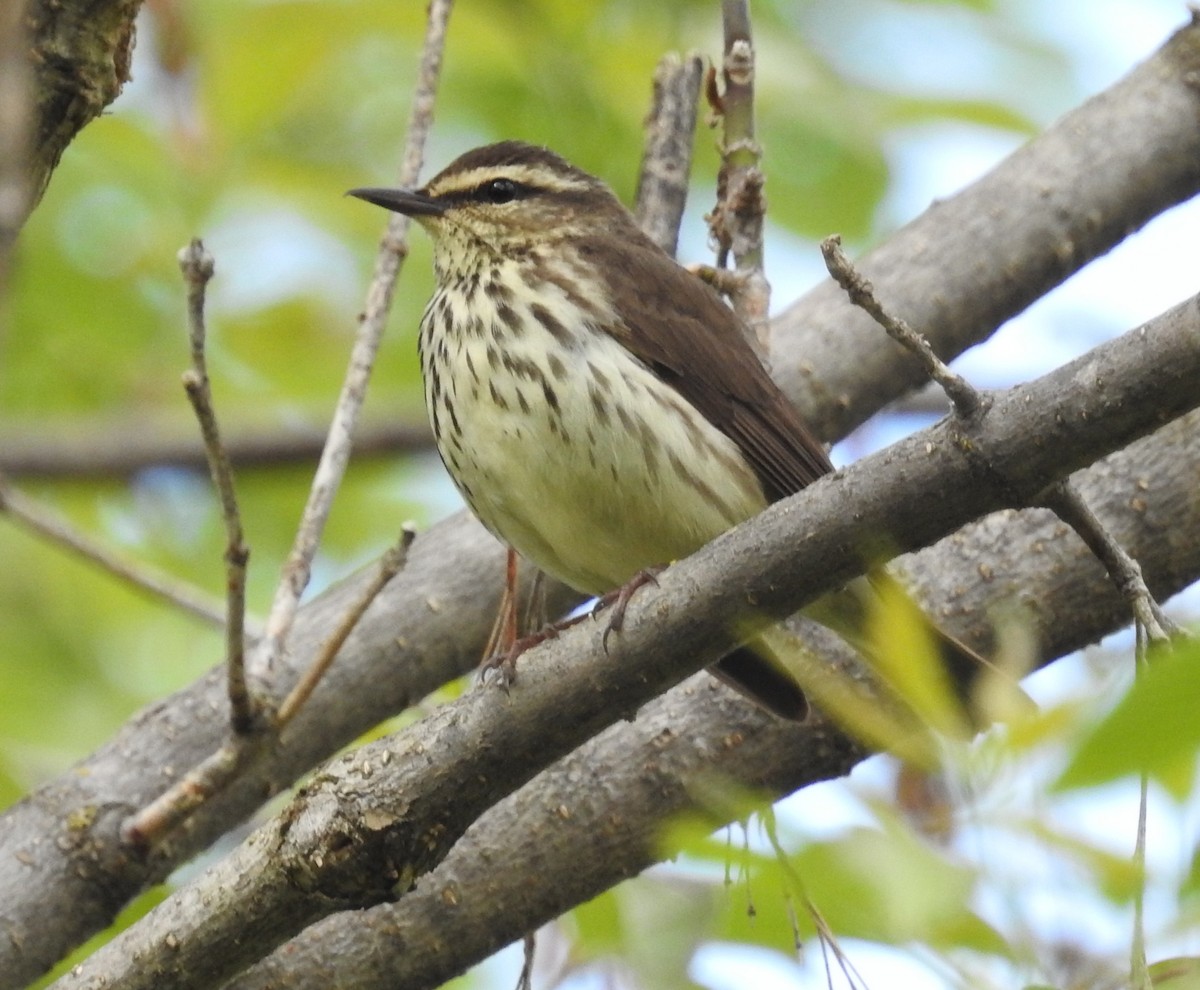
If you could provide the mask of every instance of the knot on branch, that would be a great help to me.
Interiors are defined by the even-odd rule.
[[[727,84],[746,86],[752,83],[755,69],[754,50],[749,39],[739,38],[731,42],[724,58],[723,67]]]
[[[409,853],[421,850],[424,844],[417,842],[403,816],[376,808],[364,810],[355,795],[339,795],[329,787],[320,785],[299,795],[281,818],[277,853],[281,871],[296,889],[338,902],[348,907],[365,907],[392,900],[409,889],[413,880],[428,867],[413,860]]]

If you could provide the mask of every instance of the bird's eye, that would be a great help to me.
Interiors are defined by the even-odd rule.
[[[483,199],[494,204],[507,204],[517,198],[519,191],[518,185],[510,179],[501,178],[492,180],[484,184],[480,190]]]

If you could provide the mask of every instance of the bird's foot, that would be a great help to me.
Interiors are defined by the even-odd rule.
[[[611,607],[608,624],[602,638],[603,646],[607,652],[609,635],[614,632],[620,632],[623,627],[625,614],[629,602],[636,591],[647,584],[657,585],[657,575],[665,569],[665,565],[643,569],[619,588],[601,597],[589,613],[595,618],[602,610]]]
[[[529,650],[548,640],[556,638],[561,632],[585,618],[587,614],[571,617],[549,624],[536,632],[514,640],[506,649],[498,650],[487,657],[480,664],[480,678],[484,683],[493,682],[506,691],[516,679],[516,664],[519,657]]]

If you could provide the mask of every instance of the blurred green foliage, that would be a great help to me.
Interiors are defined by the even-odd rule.
[[[114,107],[74,141],[21,237],[0,337],[0,435],[32,434],[50,445],[71,436],[176,435],[194,428],[178,379],[188,360],[176,251],[200,235],[217,259],[209,295],[209,357],[219,415],[226,433],[271,432],[292,423],[325,421],[340,383],[382,221],[380,213],[342,195],[347,188],[393,181],[424,27],[424,4],[386,0],[213,0],[199,5],[167,0],[147,8],[140,27],[134,81]],[[665,50],[721,51],[719,7],[696,0],[460,0],[453,15],[427,175],[474,144],[510,136],[550,144],[632,198],[653,69]],[[0,520],[0,807],[101,743],[139,706],[193,680],[220,658],[219,636]],[[571,924],[580,961],[617,953],[652,986],[692,985],[683,974],[703,931],[787,950],[798,931],[809,934],[802,897],[812,897],[838,930],[861,937],[995,950],[996,934],[964,906],[979,879],[896,821],[883,818],[836,841],[808,844],[788,863],[767,852],[747,852],[746,876],[757,876],[757,920],[750,922],[741,900],[680,879],[656,888],[641,881],[578,911]],[[906,86],[902,77],[882,86],[874,53],[825,48],[809,28],[853,21],[859,8],[832,0],[777,0],[754,5],[759,51],[759,121],[773,225],[808,238],[836,231],[861,244],[884,235],[876,219],[890,180],[888,143],[899,129],[949,122],[1026,134],[1032,129],[1019,94],[961,96]],[[214,591],[223,587],[223,531],[205,475],[150,467],[131,479],[18,480],[26,490],[115,548]],[[314,590],[372,557],[409,517],[428,523],[454,507],[428,458],[352,464],[317,565]],[[307,493],[314,463],[241,471],[239,481],[251,561],[250,606],[265,608]],[[422,416],[413,332],[431,285],[428,243],[417,232],[367,406],[367,420]],[[1062,77],[1064,56],[1025,33],[1005,3],[872,3],[893,17],[944,9],[994,55]],[[692,213],[701,213],[712,200],[716,133],[698,128]],[[1032,750],[1073,721],[1056,710],[1013,734]],[[697,860],[728,857],[705,826],[684,842]],[[1105,778],[1087,750],[1074,769],[1077,784]]]

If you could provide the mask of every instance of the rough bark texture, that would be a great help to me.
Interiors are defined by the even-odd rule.
[[[1159,51],[1122,80],[1075,109],[968,188],[930,208],[856,263],[861,271],[885,292],[880,297],[889,310],[923,332],[947,361],[982,340],[1045,293],[1162,212],[1200,192],[1200,27],[1195,22],[1176,33]],[[922,383],[918,362],[882,335],[867,315],[847,309],[841,290],[828,280],[804,296],[773,323],[772,373],[822,436],[843,436],[888,402]]]
[[[1032,383],[1004,392],[976,422],[945,421],[819,481],[663,572],[656,590],[633,597],[618,644],[606,648],[602,628],[578,624],[524,658],[519,681],[509,693],[477,690],[437,709],[404,731],[364,746],[327,766],[277,818],[263,826],[224,860],[84,961],[55,985],[62,989],[110,986],[147,990],[163,985],[200,990],[230,978],[286,936],[339,909],[370,907],[406,893],[414,880],[435,868],[477,818],[550,765],[762,628],[863,572],[861,534],[882,534],[900,552],[924,546],[991,510],[1028,503],[1049,484],[1200,404],[1200,302],[1194,299]],[[825,776],[833,770],[809,763],[810,771]]]
[[[643,710],[635,721],[614,726],[484,814],[440,864],[401,902],[333,916],[316,925],[229,984],[226,990],[324,990],[335,978],[360,988],[436,987],[530,930],[658,861],[660,828],[671,816],[687,810],[709,811],[706,783],[724,777],[778,796],[846,768],[861,752],[823,725],[797,726],[767,716],[702,674],[686,681]],[[1047,656],[1056,656],[1096,640],[1127,621],[1128,606],[1079,539],[1045,509],[995,512],[909,559],[908,578],[924,589],[932,582],[962,589],[945,614],[979,615],[986,603],[1012,603],[1034,616]],[[1200,413],[1192,413],[1076,476],[1084,496],[1118,538],[1145,566],[1150,587],[1163,599],[1192,581],[1200,569],[1200,541],[1178,539],[1180,532],[1200,532],[1200,501],[1193,496],[1200,476]],[[530,878],[550,876],[554,883],[533,883]]]
[[[66,0],[36,0],[26,7],[25,29],[33,72],[32,102],[34,107],[28,166],[31,196],[27,208],[31,209],[40,198],[66,147],[78,132],[114,100],[130,77],[129,73],[135,34],[134,22],[142,0]]]

